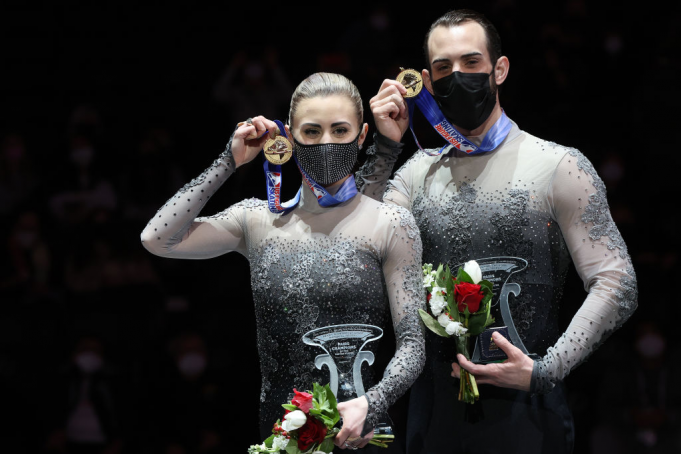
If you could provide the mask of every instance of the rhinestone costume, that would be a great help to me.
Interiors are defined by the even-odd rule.
[[[396,347],[381,379],[374,367],[363,366],[362,375],[369,407],[367,422],[372,425],[384,420],[387,410],[412,384],[422,370],[425,360],[424,333],[417,310],[422,306],[424,299],[420,270],[422,249],[419,233],[411,212],[401,207],[383,204],[359,194],[347,201],[330,208],[320,207],[314,194],[304,184],[300,204],[286,215],[270,213],[265,201],[254,199],[244,200],[215,215],[196,217],[211,195],[236,171],[229,143],[225,151],[206,171],[186,185],[159,210],[140,235],[145,248],[159,256],[190,259],[206,259],[235,250],[249,259],[257,325],[257,339],[262,379],[260,402],[260,429],[264,438],[270,435],[273,422],[283,417],[282,404],[290,398],[293,389],[310,390],[313,382],[329,383],[329,370],[315,368],[315,357],[324,351],[303,343],[302,336],[311,329],[349,323],[371,324],[394,332]],[[381,344],[385,337],[371,344]]]
[[[546,395],[583,361],[616,329],[630,317],[637,305],[636,277],[624,242],[609,212],[604,184],[587,158],[579,151],[537,138],[521,130],[514,122],[509,135],[496,150],[471,157],[451,147],[436,158],[417,151],[388,183],[389,174],[403,145],[377,134],[367,160],[356,176],[358,189],[366,195],[408,208],[414,215],[422,235],[424,263],[446,263],[455,266],[468,260],[504,256],[520,257],[528,261],[527,269],[512,275],[510,281],[519,284],[521,292],[508,300],[518,333],[529,351],[543,357],[535,363],[531,385],[533,395]],[[441,420],[444,428],[451,419],[456,398],[449,395],[452,386],[458,387],[448,375],[456,354],[452,343],[427,333],[427,375],[432,373],[431,389],[434,405],[445,402],[440,408],[424,408],[419,410]],[[571,257],[588,295],[563,334],[558,327],[558,309]],[[481,391],[481,399],[493,392],[485,385]],[[440,429],[434,427],[424,438],[435,437]],[[410,411],[419,411],[417,402],[411,400]],[[483,139],[472,137],[478,145]]]

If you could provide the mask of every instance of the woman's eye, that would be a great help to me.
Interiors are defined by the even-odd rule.
[[[317,136],[319,133],[319,131],[315,129],[307,129],[303,131],[305,136],[310,137],[317,137]]]
[[[344,127],[337,127],[339,128],[335,128],[333,132],[334,132],[335,135],[344,135],[348,133],[348,128]]]

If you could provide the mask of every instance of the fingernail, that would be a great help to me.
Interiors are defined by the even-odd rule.
[[[495,332],[493,332],[492,337],[496,340],[498,340],[501,335],[499,333]]]

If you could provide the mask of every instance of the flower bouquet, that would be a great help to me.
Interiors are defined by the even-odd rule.
[[[286,404],[281,405],[285,410],[284,421],[277,420],[273,427],[272,434],[260,445],[252,445],[248,450],[248,454],[263,453],[279,453],[283,451],[289,454],[304,454],[331,453],[334,448],[334,438],[340,430],[336,425],[340,420],[336,399],[328,384],[323,386],[313,382],[313,392],[300,392],[294,389],[294,397]],[[387,443],[393,441],[394,435],[375,434],[369,443],[381,447],[387,447]]]
[[[432,264],[423,264],[423,285],[428,291],[427,297],[429,312],[419,309],[420,315],[425,325],[437,335],[448,338],[455,337],[457,352],[462,354],[470,360],[468,345],[469,339],[478,335],[483,332],[485,328],[494,322],[490,312],[493,286],[491,282],[482,279],[482,273],[477,261],[468,261],[463,267],[459,267],[456,276],[452,276],[449,266],[440,265],[435,272]],[[461,368],[459,400],[473,404],[479,397],[479,393],[474,376]]]

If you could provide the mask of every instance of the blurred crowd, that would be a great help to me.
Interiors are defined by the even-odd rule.
[[[12,60],[11,81],[1,88],[4,100],[0,130],[0,371],[1,453],[148,453],[171,454],[245,452],[248,445],[258,442],[257,411],[260,385],[247,261],[235,253],[207,261],[179,261],[154,257],[141,247],[138,235],[155,212],[179,188],[202,171],[221,152],[237,122],[258,114],[286,121],[290,96],[297,83],[314,71],[341,72],[353,80],[364,97],[366,121],[373,127],[368,103],[385,78],[395,78],[400,66],[422,68],[421,40],[431,21],[447,9],[410,15],[388,5],[365,8],[337,22],[330,17],[305,34],[311,16],[286,15],[279,40],[251,41],[233,29],[205,31],[220,22],[213,11],[186,15],[187,43],[175,37],[156,57],[132,51],[128,60],[117,50],[119,73],[101,77],[112,64],[78,35],[54,25],[64,36],[61,43],[44,43],[63,54],[65,77],[53,80],[56,96],[50,97],[44,84],[32,91],[29,60]],[[679,240],[673,220],[679,163],[672,110],[681,98],[678,83],[681,10],[678,4],[636,12],[584,0],[558,1],[540,17],[515,0],[494,0],[471,5],[496,23],[512,70],[500,96],[503,108],[518,125],[534,135],[580,149],[594,164],[607,185],[610,208],[630,251],[639,281],[640,306],[634,317],[567,379],[579,453],[681,453],[681,349],[672,339],[681,315],[673,284],[679,272]],[[264,178],[260,166],[246,166],[227,183],[204,210],[208,215],[246,197],[265,197]],[[565,327],[584,297],[583,283],[571,272],[560,321]],[[414,126],[423,146],[438,144],[438,137],[417,117]],[[143,35],[142,49],[166,45],[151,32],[127,37],[131,49]],[[212,56],[201,66],[192,46],[209,46]],[[291,166],[285,190],[294,192],[300,179]],[[68,49],[75,41],[86,47],[81,55]],[[171,36],[170,26],[159,24],[161,36]],[[407,150],[416,149],[412,138],[406,134]]]

